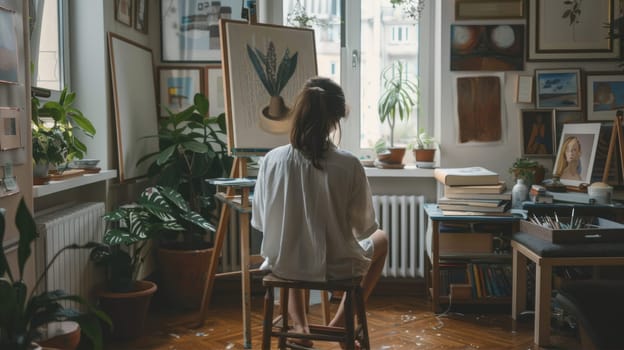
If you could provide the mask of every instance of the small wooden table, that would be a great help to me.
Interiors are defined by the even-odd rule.
[[[520,313],[526,309],[527,289],[527,273],[526,269],[527,259],[535,263],[535,296],[534,343],[541,347],[549,345],[550,331],[552,280],[553,267],[560,266],[605,266],[624,265],[624,243],[554,244],[526,233],[520,232],[514,234],[512,242],[513,276],[512,305],[512,319],[517,320]]]

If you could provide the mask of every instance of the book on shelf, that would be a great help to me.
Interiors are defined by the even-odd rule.
[[[506,189],[506,183],[503,181],[499,181],[498,184],[490,185],[454,185],[456,186],[445,185],[445,194],[467,194],[471,193],[478,194],[496,194],[503,193]]]
[[[443,215],[448,216],[495,216],[508,217],[512,217],[515,215],[514,214],[508,211],[502,212],[493,212],[471,211],[467,211],[445,210],[441,210]]]
[[[451,199],[487,199],[494,200],[492,199],[507,200],[511,200],[511,191],[506,191],[508,192],[498,193],[445,193],[445,197]]]
[[[498,199],[474,199],[470,198],[462,199],[443,197],[438,200],[438,204],[466,205],[472,206],[487,207],[497,207],[503,204],[506,200]]]
[[[501,213],[506,211],[509,207],[510,201],[502,201],[501,205],[495,206],[482,206],[474,205],[454,204],[450,204],[438,203],[438,207],[443,211],[464,211],[471,212],[494,213]]]
[[[434,171],[434,177],[442,184],[451,186],[458,185],[495,185],[499,184],[499,175],[496,173],[482,167],[468,167],[464,168],[436,168]]]

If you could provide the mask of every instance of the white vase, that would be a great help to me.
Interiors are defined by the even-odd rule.
[[[522,203],[527,200],[528,194],[528,188],[525,183],[523,179],[517,179],[517,183],[513,186],[512,191],[512,208],[517,209],[522,209]]]

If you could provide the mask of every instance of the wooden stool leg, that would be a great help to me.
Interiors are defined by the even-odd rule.
[[[361,287],[358,287],[355,292],[356,307],[358,320],[359,324],[359,330],[357,338],[360,342],[360,346],[362,350],[366,350],[370,349],[370,344],[367,323],[365,304],[363,296],[363,291]]]
[[[346,292],[344,308],[345,331],[346,333],[345,346],[346,350],[355,350],[355,334],[354,323],[353,300],[353,289]]]
[[[328,291],[322,289],[321,294],[321,299],[322,317],[323,323],[324,325],[328,325],[330,321],[330,310],[329,295]]]
[[[288,312],[289,292],[289,288],[280,288],[280,305],[282,317],[282,321],[281,332],[287,333],[288,329]],[[279,336],[279,350],[286,350],[286,336]]]
[[[274,291],[273,287],[267,287],[265,295],[264,306],[263,332],[262,341],[262,350],[270,350],[271,340],[271,335],[273,324],[274,297]]]

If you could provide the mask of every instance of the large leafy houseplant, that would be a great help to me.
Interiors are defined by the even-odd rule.
[[[418,85],[408,78],[406,65],[401,61],[396,61],[383,69],[381,76],[382,80],[382,87],[383,91],[378,102],[378,113],[381,123],[387,122],[390,129],[390,147],[394,147],[394,128],[396,124],[397,118],[401,121],[407,121],[410,117],[412,110],[417,105],[418,91]]]
[[[225,113],[218,116],[208,116],[209,102],[203,94],[195,94],[194,99],[194,104],[179,113],[173,113],[168,110],[168,117],[162,119],[157,137],[159,141],[159,151],[145,156],[138,162],[151,161],[147,176],[155,180],[158,185],[171,188],[181,193],[182,197],[189,203],[191,209],[212,221],[212,213],[216,205],[214,197],[214,187],[207,186],[206,179],[227,176],[232,166],[233,158],[227,154],[227,145],[224,141],[226,126]],[[196,225],[189,225],[183,221],[182,225],[189,229],[184,231],[174,231],[174,236],[181,236],[183,241],[190,245],[203,239],[205,230],[198,230]]]
[[[0,249],[0,276],[6,276],[0,278],[0,348],[18,350],[30,348],[33,342],[37,340],[40,335],[38,329],[48,323],[58,321],[73,321],[78,323],[83,333],[92,340],[94,349],[102,349],[102,337],[98,319],[110,324],[110,320],[106,314],[92,307],[78,295],[69,295],[62,290],[36,292],[39,285],[44,278],[49,268],[60,255],[67,249],[89,248],[89,246],[70,245],[59,251],[47,265],[30,292],[24,280],[24,268],[31,254],[31,245],[38,235],[36,231],[35,223],[23,199],[18,206],[15,221],[19,234],[17,253],[18,257],[18,272],[13,272],[8,263],[4,250]],[[72,301],[87,306],[89,312],[81,312],[72,308],[67,308],[62,305],[62,301]],[[5,227],[5,217],[3,213],[0,217],[0,241],[4,239]]]
[[[86,145],[79,139],[78,135],[83,134],[92,138],[96,132],[95,128],[88,118],[78,109],[73,105],[76,97],[76,92],[70,92],[65,88],[61,93],[58,101],[48,101],[41,105],[41,101],[35,96],[31,97],[32,111],[32,121],[31,125],[33,150],[33,160],[35,164],[49,163],[55,165],[59,165],[75,159],[82,159],[87,149]]]
[[[186,230],[188,226],[194,226],[202,230],[214,229],[212,225],[198,213],[192,210],[179,192],[171,188],[159,186],[145,188],[135,204],[122,206],[104,215],[104,219],[107,223],[107,228],[103,237],[103,243],[97,245],[91,252],[91,259],[100,265],[106,267],[106,278],[108,289],[117,292],[131,291],[133,284],[137,279],[140,267],[149,253],[148,246],[150,239],[171,233],[176,233]]]

